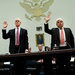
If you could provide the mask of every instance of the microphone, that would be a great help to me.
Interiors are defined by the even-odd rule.
[[[67,45],[71,48],[72,48],[70,44],[66,41],[65,41]]]

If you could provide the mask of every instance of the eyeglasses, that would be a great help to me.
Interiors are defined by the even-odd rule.
[[[14,21],[17,22],[21,22],[18,20]]]

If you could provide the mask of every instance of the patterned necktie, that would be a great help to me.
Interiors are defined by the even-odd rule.
[[[62,44],[63,46],[64,42],[64,34],[62,29],[61,28],[61,33],[60,40],[60,44]]]
[[[17,28],[17,32],[16,36],[17,34],[16,39],[16,45],[19,45],[19,28]]]

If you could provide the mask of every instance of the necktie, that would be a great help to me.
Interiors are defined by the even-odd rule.
[[[62,44],[63,46],[64,42],[64,34],[62,29],[61,28],[61,33],[60,40],[60,44]]]
[[[16,45],[19,45],[19,28],[17,28],[17,32],[16,36],[17,34],[16,39]]]

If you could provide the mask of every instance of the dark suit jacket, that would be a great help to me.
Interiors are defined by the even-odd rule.
[[[58,48],[60,44],[60,35],[59,30],[60,29],[56,28],[49,29],[48,24],[44,24],[45,32],[49,34],[51,34],[51,50],[54,46],[54,44],[57,44]],[[74,38],[72,32],[70,28],[64,28],[66,40],[66,41],[68,48],[70,44],[71,48],[74,48]]]
[[[9,51],[12,55],[13,54],[15,49],[15,29],[12,29],[7,32],[9,33],[6,33],[6,30],[2,30],[2,36],[5,40],[6,39],[10,38]],[[20,30],[20,40],[19,53],[24,53],[26,48],[27,50],[28,48],[28,41],[27,30],[26,30],[22,28]]]

